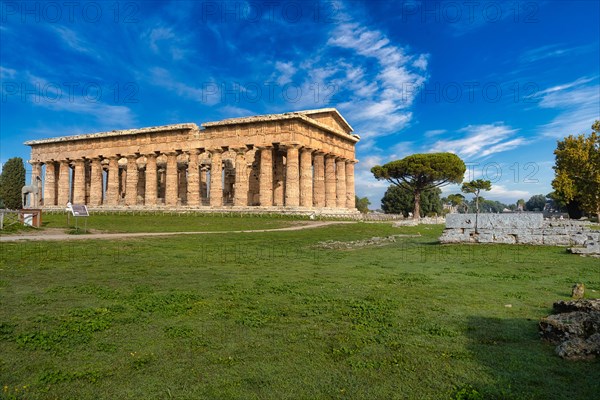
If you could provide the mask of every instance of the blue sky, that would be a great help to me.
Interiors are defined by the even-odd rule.
[[[469,165],[465,179],[491,179],[494,189],[483,197],[513,204],[517,199],[550,192],[556,140],[570,134],[588,133],[595,118],[600,120],[600,1],[423,1],[238,1],[107,2],[86,0],[74,2],[1,1],[0,44],[0,163],[17,156],[29,159],[29,149],[23,141],[65,135],[186,122],[200,123],[232,117],[335,106],[363,139],[357,144],[356,194],[369,197],[376,208],[388,184],[374,180],[369,170],[373,166],[419,152],[455,151]],[[455,185],[443,189],[446,194],[459,191]]]

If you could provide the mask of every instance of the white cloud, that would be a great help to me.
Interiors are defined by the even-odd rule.
[[[430,152],[449,152],[457,154],[462,158],[482,158],[500,152],[511,150],[528,142],[522,137],[512,137],[518,131],[502,124],[487,124],[483,125],[470,125],[457,131],[463,135],[458,139],[439,140],[430,146]]]
[[[276,79],[277,83],[282,86],[287,84],[291,82],[293,77],[297,70],[294,66],[292,62],[285,62],[277,61],[275,64],[275,68],[278,72]]]
[[[1,66],[0,67],[0,80],[12,79],[17,75],[17,71],[13,69]]]
[[[155,27],[141,36],[147,39],[150,49],[156,54],[161,54],[164,49],[174,60],[180,60],[184,59],[186,55],[190,53],[190,51],[184,48],[185,39],[181,35],[177,34],[170,27]]]
[[[413,88],[422,86],[426,79],[425,71],[428,57],[426,54],[410,54],[403,48],[391,42],[383,32],[369,29],[355,22],[343,22],[335,27],[328,41],[329,46],[342,48],[354,52],[355,56],[350,59],[343,60],[353,68],[344,67],[348,72],[342,86],[351,90],[348,94],[349,101],[339,104],[339,108],[361,122],[359,127],[362,134],[369,137],[382,136],[398,131],[410,122],[412,114],[409,110],[413,103],[417,93]],[[362,65],[372,63],[371,59],[376,62],[374,74],[367,74]],[[362,90],[355,90],[360,87],[367,88]]]
[[[543,136],[559,138],[572,134],[586,133],[590,131],[591,126],[596,119],[600,119],[600,85],[596,83],[591,85],[589,83],[598,79],[584,78],[580,78],[572,82],[555,86],[540,92],[541,96],[539,106],[541,108],[558,110],[557,115],[549,122],[539,127],[539,133]]]
[[[95,58],[100,58],[100,57],[95,50],[91,50],[96,46],[93,46],[89,43],[83,39],[74,31],[64,26],[58,25],[51,25],[52,29],[57,36],[69,47],[74,50],[80,53],[89,55]]]

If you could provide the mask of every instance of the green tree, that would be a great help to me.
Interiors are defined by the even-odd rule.
[[[410,213],[414,211],[414,193],[407,189],[394,185],[390,185],[384,195],[381,201],[382,205],[382,209],[385,213],[402,214],[407,218]],[[442,202],[440,197],[441,191],[438,187],[424,192],[421,197],[420,218],[432,214],[441,214],[443,209]]]
[[[26,174],[24,164],[22,159],[18,157],[9,159],[4,165],[0,177],[0,198],[4,206],[9,209],[17,209],[22,207],[21,189],[25,184],[25,176]]]
[[[546,198],[544,195],[540,194],[539,195],[535,195],[530,198],[525,204],[525,209],[528,211],[543,211],[545,207],[546,202]]]
[[[461,194],[451,194],[448,196],[448,200],[452,206],[456,207],[458,212],[466,212],[467,206],[465,202],[465,197]]]
[[[491,183],[489,180],[485,180],[477,179],[479,180],[474,180],[470,182],[465,182],[462,186],[461,191],[465,193],[470,193],[475,195],[476,212],[479,213],[479,202],[480,194],[482,190],[488,191],[491,190]]]
[[[517,199],[516,206],[518,211],[523,211],[525,208],[525,200],[523,199],[519,199],[518,201]]]
[[[355,195],[355,201],[356,207],[358,211],[364,214],[368,213],[369,211],[368,207],[371,203],[367,197],[359,198],[359,197]]]
[[[592,132],[588,137],[584,134],[576,136],[570,135],[557,143],[557,147],[554,152],[555,156],[555,178],[552,185],[558,197],[567,204],[575,201],[586,213],[596,214],[600,222],[600,121],[596,120],[592,126]]]
[[[376,179],[381,180],[385,180],[412,193],[414,197],[413,218],[419,219],[421,215],[421,197],[424,192],[436,188],[452,183],[460,183],[462,181],[466,167],[463,161],[457,155],[450,153],[429,153],[425,154],[413,154],[402,159],[390,162],[382,166],[377,165],[370,170]]]

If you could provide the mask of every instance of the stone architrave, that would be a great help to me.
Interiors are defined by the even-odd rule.
[[[169,152],[165,154],[167,158],[166,169],[166,177],[165,200],[165,205],[173,207],[177,205],[178,195],[179,194],[178,187],[178,169],[177,160],[178,152]]]
[[[106,199],[107,205],[114,206],[118,205],[119,193],[119,166],[118,162],[120,158],[119,156],[113,156],[109,158],[109,162],[107,178]]]
[[[99,206],[102,204],[103,196],[103,178],[101,160],[98,156],[90,160],[90,166],[91,170],[90,179],[90,193],[89,202],[91,206]]]
[[[260,153],[260,162],[259,193],[260,206],[273,206],[273,148],[269,145],[264,147],[259,147]]]
[[[54,161],[48,161],[45,163],[44,190],[43,199],[44,206],[52,206],[56,205],[56,176],[55,165]]]
[[[305,147],[300,150],[300,206],[305,207],[313,207],[313,185],[312,162],[312,154],[313,150],[309,148]]]
[[[145,183],[144,204],[147,205],[157,205],[158,190],[157,183],[158,183],[157,168],[157,157],[156,153],[152,152],[145,155],[146,159],[146,170]]]
[[[127,157],[127,169],[125,197],[125,201],[127,206],[133,206],[137,205],[137,200],[138,174],[138,167],[137,163],[138,155],[131,155]]]
[[[85,204],[85,159],[78,159],[74,161],[74,183],[73,204]]]
[[[314,155],[314,172],[313,185],[314,183],[313,192],[313,202],[315,207],[325,207],[325,164],[324,153],[320,151],[316,151]]]
[[[335,156],[328,153],[325,157],[325,207],[335,208],[337,205],[337,187],[336,189],[337,182],[335,168]]]
[[[336,204],[338,208],[346,208],[346,160],[342,158],[338,158],[336,161]]]
[[[234,206],[247,206],[248,204],[249,171],[246,160],[246,153],[247,149],[245,147],[235,149],[236,154],[235,165],[235,177],[234,200]]]
[[[300,200],[299,170],[299,150],[300,144],[288,144],[287,146],[286,165],[285,205],[291,207],[298,207]]]
[[[223,172],[222,163],[222,157],[223,149],[219,148],[214,149],[210,149],[211,157],[210,184],[210,188],[209,201],[211,207],[219,207],[223,206],[223,191],[222,170]]]
[[[354,165],[356,161],[352,160],[347,160],[345,165],[346,179],[346,203],[345,207],[352,210],[356,208],[355,201],[355,190],[354,169]]]
[[[200,178],[198,161],[199,149],[193,149],[189,151],[189,157],[187,175],[187,206],[200,206]]]

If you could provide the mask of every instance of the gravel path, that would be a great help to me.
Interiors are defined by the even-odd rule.
[[[35,241],[50,241],[83,240],[108,239],[110,240],[142,237],[156,237],[178,235],[198,235],[213,234],[248,233],[294,231],[317,228],[337,224],[351,224],[355,221],[318,221],[282,228],[247,230],[219,231],[176,232],[149,232],[127,233],[96,233],[76,235],[63,233],[56,233],[41,231],[35,234],[30,234],[0,235],[0,242]]]

